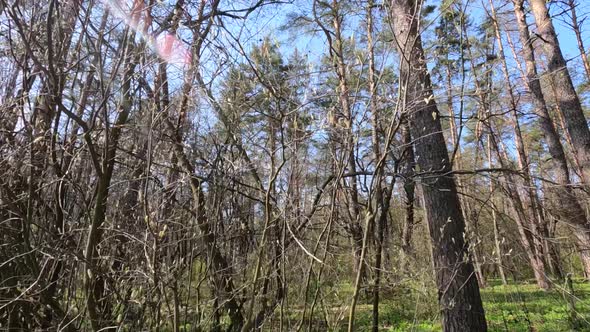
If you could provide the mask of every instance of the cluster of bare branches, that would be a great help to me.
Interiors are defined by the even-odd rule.
[[[482,2],[484,23],[477,27],[469,16],[470,1],[444,1],[436,8],[411,0],[374,1],[314,0],[308,2],[199,0],[0,1],[0,330],[115,330],[232,331],[355,328],[358,303],[371,304],[373,332],[380,330],[379,307],[383,299],[419,280],[433,280],[445,331],[486,331],[486,321],[479,290],[491,278],[533,278],[543,290],[570,271],[590,276],[590,225],[587,214],[590,176],[590,134],[575,76],[568,69],[548,9],[556,8],[577,39],[586,81],[590,72],[582,35],[585,15],[574,0],[548,4],[543,0]],[[295,42],[306,38],[319,46],[308,54],[258,30],[268,17],[285,22],[280,31]],[[277,16],[276,11],[294,8],[292,14]]]

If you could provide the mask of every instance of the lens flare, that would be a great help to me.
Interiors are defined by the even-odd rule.
[[[147,8],[142,0],[104,0],[103,2],[113,16],[125,23],[129,28],[133,29],[160,58],[170,64],[181,65],[188,65],[191,61],[191,54],[189,48],[174,34],[167,32],[162,32],[156,35],[152,33],[148,32],[152,23],[152,18],[148,6]]]

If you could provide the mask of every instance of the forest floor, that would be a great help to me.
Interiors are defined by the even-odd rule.
[[[574,301],[570,302],[571,298],[563,285],[555,285],[550,291],[542,291],[534,284],[511,284],[504,286],[493,281],[491,285],[482,290],[482,294],[489,330],[494,331],[560,332],[565,331],[590,331],[590,283],[575,282],[573,286],[574,292]],[[438,317],[429,317],[428,312],[421,313],[416,311],[412,314],[408,310],[400,311],[398,305],[384,301],[380,307],[380,319],[383,323],[383,331],[420,331],[440,331],[441,329]],[[371,305],[366,305],[359,306],[357,331],[369,331],[371,324]],[[569,309],[572,303],[574,310]],[[573,313],[576,319],[572,319]]]
[[[590,284],[577,280],[573,283],[574,296],[569,296],[564,285],[555,284],[550,291],[542,291],[533,283],[518,282],[504,286],[498,281],[492,280],[487,288],[481,289],[489,331],[528,332],[545,332],[590,331]],[[440,318],[437,314],[436,292],[415,290],[394,294],[383,294],[380,306],[380,331],[399,332],[414,332],[441,331]],[[307,321],[300,331],[346,331],[349,306],[334,306],[328,309],[318,303],[314,312],[314,320],[310,325]],[[372,308],[368,296],[357,306],[354,331],[371,331]],[[295,330],[300,321],[301,312],[286,314],[288,330]],[[334,285],[332,295],[342,299],[347,297],[342,293],[348,293],[348,286]],[[277,319],[272,324],[263,327],[263,331],[278,331]],[[326,302],[335,300],[328,295]]]

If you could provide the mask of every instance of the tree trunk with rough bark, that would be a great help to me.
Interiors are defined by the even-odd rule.
[[[503,259],[502,240],[500,238],[500,232],[498,222],[498,218],[496,210],[497,207],[495,206],[493,196],[495,191],[494,180],[490,178],[489,188],[490,196],[490,201],[492,204],[492,216],[494,231],[494,244],[496,256],[496,264],[498,272],[502,281],[502,285],[507,285],[507,281],[506,276],[504,270]],[[488,134],[488,150],[487,148],[488,166],[491,168],[493,164],[492,158],[491,135],[492,134]]]
[[[465,242],[465,225],[453,176],[448,175],[438,176],[423,176],[421,180],[433,249],[436,283],[439,290],[439,302],[442,313],[442,325],[444,331],[488,331],[479,290],[472,263],[468,259],[468,246]],[[420,36],[418,32],[418,23],[420,19],[421,1],[403,0],[393,0],[391,4],[390,12],[397,46],[401,57],[400,88],[405,90],[405,110],[409,117],[410,128],[415,147],[417,163],[423,172],[439,172],[446,173],[452,170],[445,141],[442,131],[439,112],[433,97],[430,77],[426,64]]]
[[[578,5],[575,0],[568,0],[567,5],[569,6],[571,13],[571,23],[568,24],[574,32],[575,34],[578,48],[585,71],[588,80],[590,78],[590,64],[585,48],[580,26],[585,19],[585,18],[578,22],[577,12],[576,8]]]
[[[401,127],[402,141],[404,148],[401,161],[402,162],[401,171],[404,179],[403,186],[405,196],[403,202],[405,211],[405,215],[402,232],[402,243],[403,265],[405,265],[405,261],[413,255],[412,241],[413,229],[415,222],[415,215],[414,211],[415,201],[415,182],[413,178],[414,172],[415,160],[410,131],[409,124],[405,120]]]
[[[574,228],[578,244],[582,248],[590,248],[590,226],[587,221],[585,212],[571,188],[571,183],[568,165],[564,150],[558,134],[552,121],[546,104],[537,72],[534,52],[527,24],[523,0],[513,0],[515,13],[521,41],[523,45],[522,54],[525,61],[527,83],[532,99],[535,113],[538,117],[539,124],[541,129],[551,158],[546,162],[550,163],[550,168],[555,176],[558,185],[546,185],[552,202],[549,210],[557,219],[561,219]],[[582,251],[581,256],[586,273],[590,273],[590,256],[587,251]]]
[[[548,61],[548,70],[552,74],[555,85],[556,92],[555,97],[558,105],[563,114],[567,130],[571,138],[574,152],[580,163],[581,171],[583,177],[585,181],[589,181],[590,177],[590,131],[577,93],[574,87],[568,68],[560,47],[556,32],[548,11],[545,0],[531,0],[530,4],[535,20],[537,29],[536,34],[542,46]],[[587,182],[584,186],[588,186]]]

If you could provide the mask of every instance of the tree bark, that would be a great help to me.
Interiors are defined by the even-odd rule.
[[[527,215],[521,198],[514,185],[518,181],[509,173],[505,173],[506,180],[503,189],[509,198],[509,206],[512,211],[514,221],[515,220],[520,237],[521,243],[524,249],[534,274],[537,284],[540,288],[545,290],[549,288],[549,283],[545,271],[545,264],[534,244],[534,236],[535,238],[534,228],[530,225],[535,222]],[[509,160],[508,156],[505,150],[501,150],[490,125],[491,136],[489,136],[490,142],[496,153],[501,167],[505,167],[505,161]]]
[[[415,182],[413,177],[415,164],[414,147],[413,149],[409,125],[404,118],[401,128],[402,142],[404,146],[404,149],[402,153],[402,167],[401,171],[404,179],[403,187],[405,196],[403,201],[405,213],[405,215],[402,232],[402,240],[403,266],[408,258],[413,256],[412,239],[413,229],[415,222],[415,215],[414,211],[415,201]]]
[[[468,259],[468,246],[464,241],[465,225],[453,176],[422,177],[421,181],[432,243],[437,286],[439,291],[439,302],[442,313],[442,325],[444,331],[488,331],[479,290],[472,263]],[[432,85],[426,64],[420,36],[418,32],[418,24],[420,17],[421,1],[405,0],[392,0],[391,5],[391,17],[398,50],[400,54],[400,88],[403,90],[405,109],[409,116],[410,128],[415,147],[417,163],[424,172],[435,171],[450,172],[451,168],[447,149],[441,126],[439,112],[432,93]]]
[[[585,20],[578,22],[576,7],[578,5],[575,0],[568,0],[567,4],[570,8],[571,12],[571,23],[569,24],[576,36],[577,44],[585,71],[588,80],[590,78],[590,63],[587,56],[579,24]]]
[[[367,38],[369,62],[369,70],[368,75],[370,99],[369,103],[371,112],[372,140],[373,159],[378,168],[375,175],[374,197],[376,210],[381,210],[381,215],[374,219],[375,238],[375,262],[372,307],[372,332],[379,332],[379,311],[380,293],[382,257],[386,218],[382,218],[383,215],[387,215],[387,210],[383,208],[387,203],[384,202],[383,191],[383,168],[378,166],[379,161],[381,157],[381,152],[379,134],[379,118],[377,100],[377,83],[373,34],[373,7],[374,5],[373,0],[369,0],[367,6],[366,22],[367,30]]]
[[[544,251],[543,240],[541,229],[543,228],[543,220],[538,217],[540,216],[537,196],[536,187],[532,181],[528,158],[522,133],[519,121],[518,110],[519,106],[515,96],[514,88],[510,78],[508,66],[506,61],[500,28],[497,19],[496,11],[492,0],[490,2],[491,17],[498,47],[498,57],[501,63],[510,104],[511,123],[514,135],[517,155],[518,166],[522,175],[523,199],[522,199],[527,216],[530,221],[529,225],[532,235],[532,243],[539,258],[544,260],[548,253]],[[518,195],[520,190],[516,190]]]
[[[499,228],[497,215],[493,197],[495,190],[494,181],[490,178],[489,190],[490,194],[490,201],[492,204],[492,216],[494,231],[494,243],[496,255],[496,265],[503,285],[507,285],[507,281],[506,276],[504,271],[503,260],[502,240],[500,240],[500,232]],[[488,143],[488,166],[492,168],[492,159],[491,134],[489,134]]]
[[[550,164],[549,168],[553,171],[558,185],[547,185],[548,193],[552,203],[549,210],[557,219],[561,219],[569,225],[574,227],[578,244],[582,248],[590,248],[590,243],[589,239],[590,229],[584,210],[572,190],[568,164],[565,153],[558,134],[550,116],[544,97],[536,68],[535,55],[526,20],[526,16],[524,8],[524,0],[513,0],[515,14],[520,36],[520,40],[523,45],[522,54],[525,61],[527,83],[532,99],[535,113],[538,117],[539,124],[541,129],[551,157],[547,162]],[[590,273],[590,256],[587,251],[582,251],[581,256],[586,274]]]
[[[540,40],[542,46],[548,61],[548,70],[551,73],[556,84],[556,93],[555,98],[560,109],[563,113],[566,126],[572,141],[574,152],[580,162],[581,171],[586,187],[590,178],[590,131],[577,93],[575,89],[565,60],[563,56],[555,30],[547,8],[545,0],[531,0],[530,4],[535,20],[537,28],[537,36]]]

